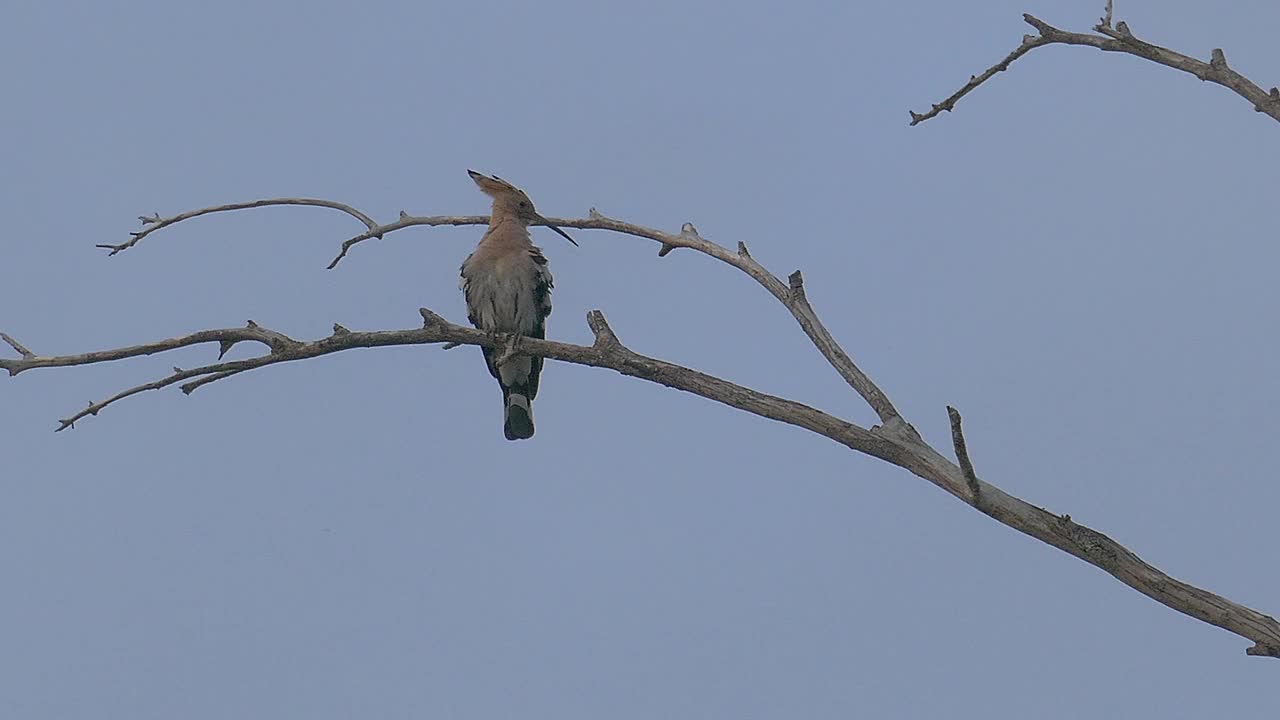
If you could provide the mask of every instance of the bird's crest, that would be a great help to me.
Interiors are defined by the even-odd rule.
[[[468,170],[468,174],[482,191],[495,199],[511,197],[528,200],[527,194],[509,182],[496,176],[488,176],[473,170]]]
[[[494,199],[491,223],[501,218],[513,218],[527,226],[531,224],[539,224],[547,226],[577,247],[576,241],[560,228],[550,222],[537,212],[528,196],[521,190],[509,182],[496,176],[489,176],[469,169],[468,173],[480,190]]]

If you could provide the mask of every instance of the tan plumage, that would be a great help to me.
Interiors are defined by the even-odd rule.
[[[551,311],[550,295],[553,280],[541,250],[532,244],[528,228],[534,222],[549,224],[537,213],[526,194],[506,181],[468,170],[469,174],[481,190],[493,198],[489,227],[476,248],[461,265],[462,283],[469,319],[478,329],[496,333],[511,333],[540,339],[545,337],[545,322]],[[484,353],[487,367],[502,388],[504,408],[504,435],[508,440],[527,439],[534,434],[531,403],[537,393],[543,361],[541,357],[511,355],[499,366],[495,363],[501,352],[485,348]],[[573,242],[563,230],[551,225],[554,230]]]

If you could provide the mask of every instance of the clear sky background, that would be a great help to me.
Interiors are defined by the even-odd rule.
[[[1278,249],[1275,218],[1280,126],[1225,90],[1137,59],[1064,46],[1039,49],[942,117],[911,129],[907,120],[1010,51],[1027,31],[1021,12],[1085,31],[1103,11],[1098,2],[647,3],[43,3],[7,2],[0,30],[1,327],[41,354],[80,352],[254,321],[297,336],[416,326],[420,305],[464,322],[457,270],[481,228],[416,228],[359,246],[335,272],[323,267],[359,223],[324,209],[267,209],[195,220],[110,259],[92,245],[124,240],[140,215],[271,196],[316,196],[351,202],[372,215],[486,213],[467,167],[510,177],[550,216],[603,213],[674,231],[685,221],[730,247],[741,239],[777,274],[804,269],[810,298],[835,335],[933,444],[948,447],[945,404],[960,407],[979,474],[1009,492],[1107,532],[1167,572],[1272,614],[1280,612],[1276,519]],[[56,419],[125,387],[214,359],[215,348],[0,380],[0,717],[17,718],[1274,717],[1280,664],[1243,654],[1249,642],[1155,604],[1096,569],[981,516],[920,479],[804,432],[607,371],[551,363],[544,373],[533,442],[503,441],[499,392],[474,348],[415,347],[354,352],[228,379],[186,397],[174,389],[134,398],[55,436]],[[589,343],[585,312],[599,307],[630,347],[866,423],[875,420],[772,298],[739,273],[683,250],[660,260],[648,241],[580,230],[581,249],[536,229],[557,278],[551,337]],[[1280,81],[1280,5],[1263,2],[1120,1],[1116,12],[1139,36],[1203,58],[1220,46],[1232,65],[1267,87]]]

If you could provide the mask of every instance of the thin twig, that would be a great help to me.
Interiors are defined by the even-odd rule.
[[[60,420],[55,432],[60,432],[69,428],[74,428],[76,422],[90,415],[97,416],[100,411],[113,404],[128,397],[150,390],[154,390],[164,388],[188,378],[195,377],[209,372],[209,366],[188,370],[182,370],[176,367],[173,373],[165,377],[155,381],[138,385],[119,392],[100,402],[90,402],[87,407],[68,417]],[[255,368],[251,361],[239,361],[244,367],[234,372]],[[222,370],[222,374],[231,374],[231,371]],[[231,363],[219,364],[222,365],[231,365]]]
[[[5,333],[0,332],[0,338],[22,356],[23,360],[30,360],[36,357],[33,353],[15,339]],[[11,370],[11,374],[15,374]]]
[[[347,204],[322,199],[306,198],[274,198],[206,207],[181,213],[167,218],[161,218],[157,212],[151,216],[138,216],[144,226],[143,230],[130,233],[130,239],[120,244],[99,244],[94,247],[110,250],[107,256],[113,256],[134,246],[144,238],[161,229],[183,221],[208,214],[271,206],[310,206],[323,207],[338,210],[354,217],[370,228],[376,227],[377,223],[364,213]]]
[[[934,104],[930,110],[924,113],[909,112],[911,119],[910,125],[913,126],[932,118],[944,111],[950,112],[954,107],[956,102],[996,74],[1005,70],[1016,60],[1032,50],[1050,42],[1044,38],[1026,35],[1019,47],[1010,53],[1002,60],[979,75],[971,76],[970,80],[958,90],[940,103]]]
[[[394,222],[383,225],[371,225],[368,230],[343,242],[338,255],[328,264],[327,269],[334,269],[354,245],[370,239],[381,239],[385,234],[410,227],[419,226],[452,226],[485,225],[489,223],[489,216],[411,216],[401,211],[399,219]],[[545,223],[539,222],[533,224],[540,225]]]

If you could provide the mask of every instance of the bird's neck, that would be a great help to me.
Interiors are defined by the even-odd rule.
[[[532,243],[527,224],[514,217],[495,213],[491,218],[487,232],[481,241],[482,245],[497,246],[530,246]]]

